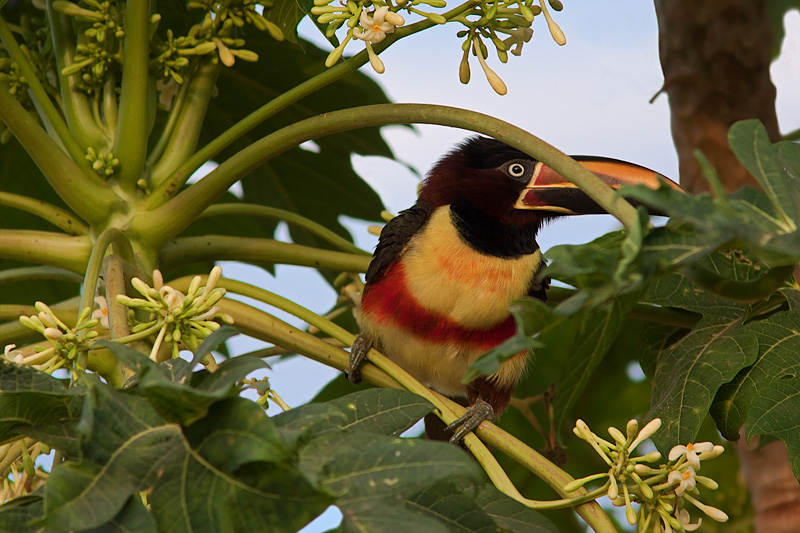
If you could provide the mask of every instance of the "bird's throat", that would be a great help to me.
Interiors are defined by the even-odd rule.
[[[450,210],[451,220],[462,240],[475,250],[483,254],[504,258],[516,258],[534,253],[539,249],[536,237],[540,224],[539,220],[529,224],[518,225],[505,223],[492,217],[477,209],[467,202],[451,205]]]

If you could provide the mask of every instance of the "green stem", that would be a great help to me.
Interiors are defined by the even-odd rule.
[[[116,228],[108,228],[100,234],[95,242],[91,252],[85,272],[83,287],[79,309],[92,308],[94,303],[94,299],[99,275],[107,249],[113,245],[115,249],[115,253],[123,257],[133,258],[133,251],[131,245],[124,233],[120,230]]]
[[[88,233],[89,229],[83,222],[78,219],[71,213],[41,200],[32,198],[25,196],[0,191],[0,206],[5,206],[21,210],[35,215],[47,221],[71,235],[84,235]]]
[[[494,457],[478,438],[469,434],[465,441],[470,450],[481,463],[498,489],[529,507],[546,509],[559,508],[579,503],[577,510],[596,531],[615,531],[608,518],[594,499],[602,494],[601,490],[595,495],[582,489],[567,494],[562,487],[574,479],[535,451],[520,443],[530,456],[526,458],[526,465],[566,498],[552,502],[544,502],[529,500],[521,496]],[[354,335],[335,324],[305,308],[287,299],[265,290],[242,282],[222,278],[217,285],[239,294],[251,297],[285,311],[298,317],[348,346],[355,340]],[[423,386],[407,373],[375,350],[370,350],[369,360],[407,389],[431,401],[442,414],[442,419],[448,424],[464,413],[464,408]],[[169,285],[179,290],[187,289],[192,278],[185,277],[170,281]],[[290,339],[290,343],[297,343],[299,337],[308,337],[322,343],[310,334],[296,330]],[[240,321],[244,318],[241,312],[234,316],[236,327],[245,332],[250,329],[247,323],[243,325]],[[480,428],[489,427],[486,431],[498,436],[506,433],[492,424],[483,423]],[[348,365],[348,360],[340,361],[330,366],[341,369]],[[268,325],[261,321],[259,331],[270,330]],[[363,370],[372,372],[371,365],[366,365]],[[250,307],[238,302],[232,302],[241,306]],[[200,276],[204,282],[208,276]],[[277,345],[286,346],[278,340]],[[500,451],[509,452],[499,446]],[[342,352],[327,345],[331,349]]]
[[[186,227],[234,183],[265,162],[306,141],[333,134],[361,128],[410,123],[435,124],[465,129],[491,136],[530,155],[537,160],[543,162],[578,186],[607,212],[615,216],[627,228],[634,228],[638,222],[637,210],[590,171],[555,148],[527,132],[500,119],[472,111],[452,107],[424,104],[378,104],[335,111],[300,121],[277,131],[253,143],[230,158],[195,184],[145,216],[137,217],[132,226],[142,235],[153,236],[158,234],[161,244],[172,238]]]
[[[306,230],[345,252],[366,255],[370,254],[322,225],[291,211],[254,204],[238,204],[215,204],[210,206],[197,218],[204,218],[214,216],[240,215],[244,216],[261,217],[284,221],[290,224]]]
[[[47,0],[47,13],[53,46],[60,92],[62,109],[69,129],[79,145],[85,147],[92,146],[97,147],[105,145],[108,141],[106,134],[93,120],[92,113],[87,95],[77,88],[79,76],[64,76],[61,71],[72,64],[75,50],[75,37],[72,31],[72,22],[69,17],[52,9],[53,0]]]
[[[128,0],[126,4],[126,22],[123,55],[123,66],[118,121],[113,152],[120,162],[119,175],[119,182],[123,190],[130,194],[135,192],[145,164],[148,132],[148,101],[151,81],[148,70],[148,64],[150,40],[150,0]]]
[[[87,172],[61,149],[8,91],[6,84],[0,84],[0,120],[10,129],[55,191],[80,218],[91,224],[99,223],[106,219],[108,213],[116,200],[115,194],[103,184],[98,183],[99,178],[91,169]],[[86,162],[81,152],[79,161]]]
[[[169,180],[179,166],[195,151],[210,100],[214,92],[215,82],[221,68],[220,64],[207,62],[197,70],[190,81],[184,82],[189,84],[186,96],[178,111],[178,115],[167,142],[151,171],[153,185],[157,186]]]
[[[42,266],[28,267],[0,270],[0,285],[22,281],[45,280],[54,280],[78,283],[83,282],[83,277],[73,272],[61,268]]]
[[[83,274],[85,266],[91,252],[92,245],[88,236],[71,237],[56,233],[26,230],[0,230],[0,257],[30,263],[36,263],[58,267],[78,273]]]
[[[198,151],[182,164],[169,179],[156,188],[145,204],[145,209],[153,209],[167,201],[178,192],[191,175],[205,163],[211,160],[226,148],[257,126],[284,109],[322,88],[351,74],[370,61],[368,53],[364,50],[352,57],[328,69],[273,99],[234,125]],[[373,47],[378,54],[400,39],[436,25],[427,18],[416,23],[399,28],[380,43]],[[473,9],[476,4],[470,0],[442,15],[446,18],[451,19]]]
[[[280,263],[351,272],[365,272],[371,258],[363,253],[355,254],[326,250],[268,239],[210,235],[206,236],[180,238],[164,246],[161,253],[162,266],[166,269],[181,265],[205,261],[228,260],[249,261],[261,263]]]
[[[51,124],[58,138],[72,159],[81,169],[84,173],[89,174],[91,167],[84,158],[85,152],[72,135],[63,118],[39,80],[36,72],[19,46],[5,20],[0,15],[0,38],[11,56],[18,65],[27,82],[33,96],[47,123]],[[6,92],[4,88],[0,88],[0,92]],[[0,101],[0,107],[5,105]]]
[[[105,123],[105,127],[110,131],[115,131],[118,124],[117,82],[116,81],[116,75],[112,73],[108,73],[105,85],[103,89],[102,108],[103,106],[103,118]]]

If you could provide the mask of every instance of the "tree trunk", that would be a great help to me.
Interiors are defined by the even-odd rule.
[[[733,192],[745,185],[757,186],[755,181],[733,155],[727,142],[727,132],[735,121],[751,118],[761,119],[774,142],[780,138],[775,107],[775,88],[770,78],[772,31],[766,8],[766,0],[655,0],[659,29],[660,57],[665,80],[664,88],[669,98],[673,139],[679,155],[680,181],[684,188],[693,193],[707,191],[708,187],[695,156],[695,150],[700,150],[717,171],[726,191]],[[757,450],[749,448],[742,436],[737,447],[743,475],[750,489],[755,515],[755,528],[758,533],[794,533],[800,523],[800,486],[792,472],[786,449],[782,442],[773,442]]]
[[[659,29],[660,58],[665,81],[664,88],[669,98],[673,139],[678,151],[681,183],[689,192],[708,191],[708,184],[702,176],[694,152],[699,149],[717,170],[727,191],[733,192],[745,185],[757,186],[755,181],[733,155],[727,141],[728,128],[736,121],[753,118],[760,119],[775,142],[780,138],[775,107],[775,89],[770,78],[772,32],[764,0],[655,0]]]

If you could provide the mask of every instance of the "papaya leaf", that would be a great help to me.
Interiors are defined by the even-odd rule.
[[[393,389],[372,388],[335,399],[329,403],[340,408],[347,418],[347,422],[341,426],[342,430],[357,432],[366,432],[384,435],[398,436],[412,426],[427,414],[433,411],[433,405],[422,397],[408,391]]]
[[[64,382],[45,373],[26,366],[18,366],[0,359],[0,441],[5,441],[25,433],[26,428],[60,423],[76,419],[81,408],[83,390],[78,387],[68,388]]]

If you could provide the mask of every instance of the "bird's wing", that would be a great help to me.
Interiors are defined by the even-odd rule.
[[[543,259],[538,268],[535,276],[531,282],[528,292],[528,296],[538,299],[546,303],[547,299],[547,294],[546,292],[550,285],[551,280],[549,276],[542,276],[542,272],[546,267],[547,265]]]
[[[418,234],[421,229],[431,216],[432,211],[419,202],[410,208],[402,211],[383,228],[371,262],[366,273],[366,281],[373,284],[386,272],[387,268],[399,259],[414,235]]]

